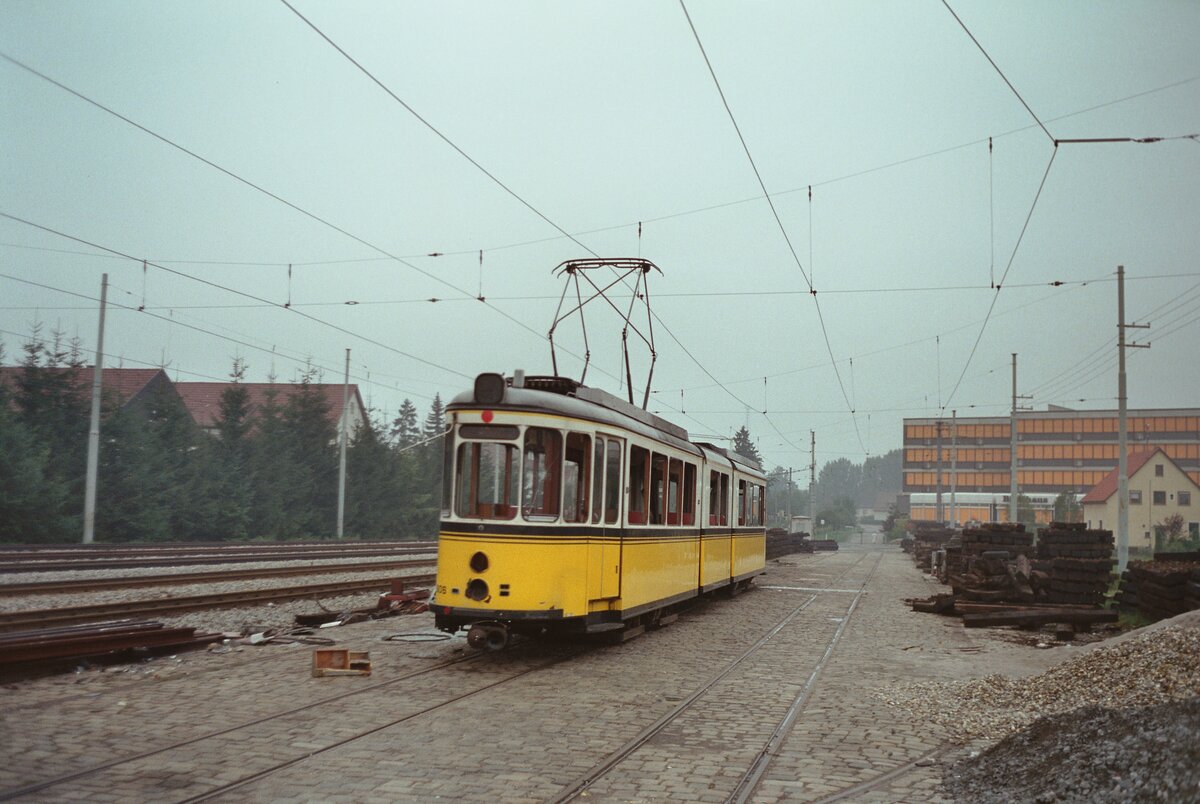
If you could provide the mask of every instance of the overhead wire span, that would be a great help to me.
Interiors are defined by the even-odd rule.
[[[989,322],[1008,274],[1011,269],[1043,190],[1058,151],[1056,146],[1052,152],[1049,161],[1019,235],[1000,281],[996,286],[992,300],[970,352],[959,377],[941,409],[943,413],[955,396],[966,372],[970,365]]]
[[[144,261],[149,265],[171,274],[208,286],[281,309],[285,309],[294,314],[339,332],[428,366],[470,380],[470,376],[459,371],[422,358],[390,345],[282,304],[274,303],[267,299],[152,262]],[[140,264],[143,260],[118,250],[19,217],[0,210],[0,216],[67,239],[116,255],[122,256]]]
[[[512,197],[560,233],[594,256],[598,255],[568,232],[544,214],[473,158],[401,98],[362,64],[352,56],[286,0],[279,1],[377,86],[434,134]]]
[[[827,328],[816,291],[809,275],[804,268],[789,237],[750,150],[730,106],[696,28],[684,1],[680,0],[680,5],[719,96],[736,133],[780,232],[795,263],[802,275],[813,299],[818,319],[839,387],[848,408],[853,415],[853,405],[848,395],[832,349]],[[856,420],[855,427],[861,449],[866,452]]]
[[[390,88],[286,0],[279,0],[320,37],[384,92],[439,138],[504,191],[565,237],[593,256],[599,258],[597,253],[558,224],[487,169],[401,98]],[[694,362],[715,382],[720,383],[679,340],[656,313],[653,317]]]
[[[137,122],[65,85],[0,51],[0,58],[53,85],[79,99],[115,117],[167,145],[195,159],[237,181],[313,220],[422,275],[469,298],[476,298],[469,292],[434,274],[424,270],[404,259],[293,203],[257,184],[212,161]],[[541,338],[546,337],[519,319],[485,301],[485,305],[521,328]],[[156,267],[167,269],[160,263],[153,263]],[[84,240],[73,238],[78,242],[91,245]]]
[[[286,352],[245,341],[148,311],[140,311],[135,307],[117,302],[110,298],[106,302],[108,306],[147,316],[164,322],[236,344],[240,346],[300,364],[306,364],[336,376],[342,369],[333,368],[312,362],[306,358],[295,357]],[[6,274],[0,273],[0,278],[25,284],[97,303],[101,299],[86,294]],[[351,374],[351,378],[385,389],[413,395],[423,399],[431,399],[428,395],[395,386],[388,385],[357,376]]]
[[[1036,114],[975,36],[949,4],[946,0],[942,0],[943,4],[996,71],[1050,140],[1056,142],[1054,138]]]
[[[838,183],[935,157],[1036,128],[1036,123],[1004,131],[995,135],[923,153],[812,183],[775,192],[773,196],[778,197]],[[169,264],[222,265],[260,267],[281,267],[290,263],[297,266],[314,266],[394,261],[396,256],[328,259],[304,262],[295,260],[258,261],[208,260],[152,258],[156,263]],[[573,233],[577,237],[635,227],[640,223],[653,223],[759,201],[761,196],[753,196],[712,205],[669,213],[638,222],[634,221],[594,228]],[[1046,119],[1047,123],[1060,121],[1199,81],[1200,74]],[[397,256],[404,260],[473,254],[480,250],[477,245],[466,248],[433,250]],[[536,245],[562,239],[563,234],[494,246],[484,247],[484,251],[499,251]],[[88,252],[78,252],[7,243],[0,243],[5,246],[88,255]],[[1200,133],[1164,139],[1186,139],[1200,144]],[[3,58],[24,69],[29,68],[0,53]],[[113,259],[122,259],[111,255],[89,255]],[[826,294],[838,291],[822,290]]]

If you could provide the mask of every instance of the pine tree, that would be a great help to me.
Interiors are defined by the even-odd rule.
[[[216,423],[218,439],[207,444],[204,457],[208,459],[205,471],[219,504],[215,507],[212,527],[215,539],[246,539],[250,534],[253,491],[253,480],[251,476],[251,448],[250,433],[252,425],[248,390],[241,384],[248,366],[239,358],[234,361],[230,376],[231,384],[222,391],[220,403],[220,417]]]
[[[745,457],[755,459],[761,467],[763,459],[754,445],[747,427],[743,426],[735,434],[733,442],[733,451]]]
[[[317,373],[311,367],[302,374],[298,389],[291,393],[282,412],[283,433],[286,459],[292,466],[295,484],[287,489],[291,502],[293,535],[315,537],[331,535],[335,530],[338,462],[336,444],[336,430],[330,418],[330,406],[314,381]]]
[[[47,482],[63,491],[52,496],[59,507],[46,514],[53,519],[66,518],[65,530],[70,533],[81,532],[85,481],[89,418],[89,403],[69,366],[70,353],[62,347],[62,334],[55,331],[49,344],[41,337],[41,323],[34,323],[32,338],[22,345],[24,357],[12,396],[18,419],[28,431],[33,440],[35,450],[44,451],[47,457],[43,472]]]
[[[400,480],[400,456],[379,437],[380,428],[365,423],[355,434],[348,448],[347,461],[346,532],[355,536],[368,539],[396,539],[404,535],[398,530],[403,513],[404,493]]]
[[[396,446],[402,449],[410,447],[418,442],[421,438],[421,433],[417,421],[417,410],[414,404],[406,397],[401,405],[398,415],[393,421],[391,431],[391,437]]]
[[[78,534],[71,531],[72,519],[64,514],[66,506],[66,486],[49,472],[50,457],[49,448],[41,443],[10,407],[10,396],[0,383],[0,542],[21,543],[65,542]]]
[[[290,489],[298,484],[295,468],[291,463],[285,436],[286,429],[282,417],[282,408],[277,401],[277,392],[273,388],[267,392],[264,403],[258,407],[256,418],[257,427],[251,439],[249,457],[252,497],[250,532],[253,536],[283,539],[293,535]]]

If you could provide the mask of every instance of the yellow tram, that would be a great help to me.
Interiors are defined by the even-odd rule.
[[[755,461],[709,444],[689,442],[686,430],[610,394],[562,377],[524,377],[519,371],[512,378],[486,373],[448,405],[436,594],[432,605],[438,628],[452,633],[467,627],[470,644],[498,649],[507,643],[510,632],[591,634],[624,631],[650,624],[682,602],[716,590],[744,588],[765,566],[765,476]]]

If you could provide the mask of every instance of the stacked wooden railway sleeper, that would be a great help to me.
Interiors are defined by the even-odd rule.
[[[939,522],[910,521],[909,528],[913,536],[912,551],[914,559],[918,567],[924,570],[930,570],[932,566],[931,559],[934,551],[943,549],[955,534],[954,530]]]
[[[770,560],[794,553],[812,553],[816,551],[839,550],[837,540],[830,540],[812,539],[808,533],[800,532],[787,533],[783,528],[772,528],[766,532],[766,559]]]
[[[1062,604],[1103,605],[1115,564],[1112,531],[1086,528],[1085,523],[1053,523],[1039,534],[1033,579],[1040,600],[1046,603]]]
[[[1116,621],[1117,612],[1101,610],[1113,566],[1111,531],[1091,531],[1078,524],[1054,523],[1043,531],[1035,551],[1032,534],[1026,532],[1021,524],[994,523],[963,530],[960,546],[951,545],[947,550],[945,578],[953,591],[926,599],[908,601],[915,611],[962,615],[965,627],[1012,625],[1033,628],[1052,623],[1062,625],[1057,635],[1070,639],[1075,629],[1089,631],[1091,624]]]
[[[1156,553],[1152,561],[1131,561],[1122,576],[1119,590],[1116,599],[1123,608],[1136,609],[1145,617],[1152,620],[1166,619],[1188,611],[1200,609],[1200,552],[1185,553]]]

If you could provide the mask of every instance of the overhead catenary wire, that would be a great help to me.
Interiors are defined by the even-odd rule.
[[[773,193],[775,198],[819,187],[828,186],[943,155],[1036,128],[1036,124],[1018,127],[993,135],[907,157]],[[250,260],[178,259],[151,257],[154,262],[162,264],[220,265],[251,267],[281,267],[290,263],[296,266],[319,266],[394,261],[391,256],[374,256],[303,261],[283,259],[272,261]],[[762,197],[757,195],[711,205],[668,213],[638,221],[615,224],[574,232],[575,237],[597,234],[638,226],[642,223],[654,223],[760,201]],[[1047,123],[1057,122],[1199,81],[1200,74],[1045,119]],[[473,254],[480,250],[479,245],[470,247],[430,249],[417,253],[397,255],[405,260]],[[483,247],[484,251],[499,251],[538,245],[562,239],[563,234]],[[63,253],[88,255],[110,259],[123,259],[115,256],[0,242],[4,246]],[[1162,139],[1186,139],[1200,144],[1200,133]],[[839,292],[826,289],[821,293]],[[10,58],[14,64],[24,67]]]
[[[408,261],[289,201],[280,196],[127,117],[0,51],[0,58],[53,85],[79,99],[117,118],[169,146],[228,176],[236,181],[353,240],[388,258],[405,266],[463,295],[474,298],[470,292],[457,286],[438,276],[422,269]],[[485,305],[513,323],[540,338],[545,336],[517,318],[484,301]],[[78,238],[70,238],[87,245],[94,245]],[[152,263],[157,267],[169,270],[159,263]]]
[[[242,340],[194,325],[179,321],[148,311],[140,311],[135,307],[108,299],[108,306],[132,312],[229,342],[253,350],[301,364],[310,365],[314,368],[336,374],[336,369],[314,363],[305,358],[294,357],[284,352]],[[100,298],[6,274],[0,272],[0,278],[25,284],[98,303]],[[413,395],[423,399],[431,399],[428,395],[395,386],[391,386],[352,375],[356,379],[389,390]]]
[[[420,357],[365,335],[353,331],[282,304],[274,303],[267,299],[209,280],[152,262],[145,261],[150,265],[168,273],[211,287],[287,311],[306,319],[420,363],[469,380],[470,376],[459,371]],[[116,255],[120,255],[134,262],[144,262],[132,255],[38,223],[1,211],[1,217]]]
[[[1029,105],[975,36],[949,4],[946,0],[942,0],[943,4],[985,57],[1013,93],[1050,140],[1054,143],[1055,139],[1038,116]]]
[[[684,1],[680,0],[681,8],[723,105],[736,133],[780,232],[795,263],[809,288],[827,349],[838,384],[848,409],[853,413],[853,405],[848,395],[834,356],[827,328],[816,291],[808,274],[802,264],[763,180],[761,174],[729,104],[721,85]],[[866,450],[855,420],[855,428],[860,446],[865,454]]]
[[[966,361],[963,370],[946,400],[939,406],[943,413],[955,396],[964,376],[972,361],[985,331],[990,320],[1000,293],[1005,283],[1008,274],[1012,267],[1041,195],[1058,151],[1056,146],[1052,152],[1046,168],[1023,225],[1007,264],[1005,270],[996,286],[992,300]]]
[[[392,99],[505,192],[565,237],[593,256],[599,258],[597,253],[566,230],[486,168],[401,98],[389,87],[286,0],[279,0],[321,38]],[[657,313],[651,312],[652,317],[683,350],[686,355],[712,379],[720,386],[720,381],[683,345]]]

